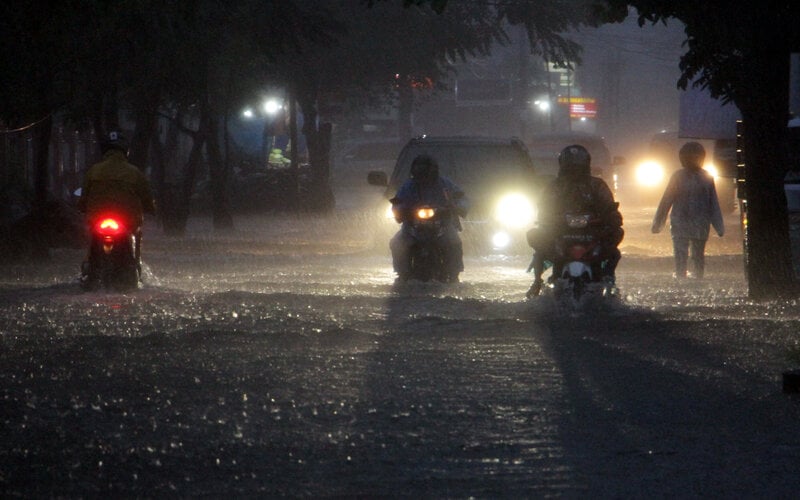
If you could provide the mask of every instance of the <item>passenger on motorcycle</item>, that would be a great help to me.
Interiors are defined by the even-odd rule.
[[[79,210],[86,213],[87,221],[90,228],[99,217],[112,213],[121,218],[132,230],[136,238],[135,258],[140,263],[141,241],[141,227],[143,223],[143,213],[155,213],[155,204],[148,180],[138,168],[127,161],[128,145],[125,137],[119,131],[111,131],[100,143],[103,159],[89,168],[85,175],[78,206]],[[92,278],[88,274],[88,262],[92,257],[92,248],[90,247],[88,259],[82,267],[83,271],[82,280],[84,284]]]
[[[622,217],[611,191],[606,183],[601,178],[591,176],[591,156],[584,147],[576,144],[564,148],[559,155],[559,175],[543,190],[539,205],[539,215],[538,226],[530,230],[527,235],[528,243],[534,250],[534,257],[531,265],[535,279],[527,293],[528,298],[538,295],[543,284],[542,275],[545,269],[545,262],[551,262],[553,266],[552,276],[560,276],[562,263],[560,262],[556,244],[560,235],[564,234],[566,214],[589,213],[597,218],[597,236],[600,240],[601,251],[601,259],[604,263],[603,269],[594,270],[607,281],[613,284],[615,280],[615,270],[621,256],[617,247],[623,238]]]
[[[401,229],[390,241],[394,269],[398,276],[398,281],[407,281],[411,270],[411,249],[415,242],[410,232],[410,224],[414,210],[424,206],[439,207],[448,209],[445,215],[445,231],[440,242],[448,275],[451,281],[458,281],[457,275],[463,270],[463,252],[462,243],[458,234],[461,229],[459,218],[465,216],[469,208],[469,202],[461,189],[449,179],[439,175],[439,167],[435,159],[427,155],[419,155],[414,159],[410,168],[410,178],[400,187],[392,201],[396,220],[402,223]]]

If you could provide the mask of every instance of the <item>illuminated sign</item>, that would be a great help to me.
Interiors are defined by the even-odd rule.
[[[569,113],[571,118],[596,118],[597,112],[597,104],[595,98],[587,97],[567,97],[559,96],[556,101],[560,104],[569,104]]]
[[[596,98],[586,97],[572,96],[572,97],[559,96],[556,101],[560,104],[596,104]]]

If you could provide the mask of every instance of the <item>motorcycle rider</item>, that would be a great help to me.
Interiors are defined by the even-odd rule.
[[[90,228],[104,214],[112,213],[122,218],[124,224],[131,229],[135,237],[135,261],[140,264],[141,240],[141,229],[145,213],[155,213],[155,203],[148,180],[141,170],[127,161],[128,144],[124,135],[118,131],[112,131],[100,141],[100,147],[103,157],[101,161],[91,166],[86,172],[78,205],[79,210],[85,213]],[[96,250],[90,246],[88,258],[82,266],[81,284],[88,289],[98,277],[89,275],[92,267],[89,263],[94,257],[92,253]]]
[[[463,270],[463,248],[458,233],[461,229],[459,218],[465,216],[469,208],[469,202],[461,188],[445,177],[439,175],[438,163],[433,157],[422,154],[413,159],[410,169],[410,178],[401,186],[392,201],[395,219],[402,224],[400,230],[390,241],[394,269],[398,276],[397,281],[402,282],[407,281],[411,270],[410,251],[415,241],[410,232],[410,223],[413,219],[412,211],[422,206],[441,207],[450,209],[445,215],[445,231],[440,242],[443,250],[447,276],[450,282],[457,282],[459,273]]]
[[[615,281],[615,269],[622,255],[617,247],[623,238],[622,217],[611,191],[603,179],[591,175],[591,156],[584,146],[576,144],[565,147],[558,156],[559,168],[557,177],[543,190],[539,205],[539,215],[538,226],[530,230],[527,235],[529,244],[534,250],[534,255],[531,265],[535,279],[527,293],[528,298],[538,295],[543,284],[542,277],[547,260],[553,264],[553,276],[558,276],[561,272],[561,264],[558,260],[557,241],[565,229],[565,216],[569,213],[589,213],[595,215],[600,221],[597,234],[600,238],[601,258],[605,263],[604,268],[598,270],[606,281],[613,285]]]

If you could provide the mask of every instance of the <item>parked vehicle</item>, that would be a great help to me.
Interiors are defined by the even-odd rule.
[[[786,196],[793,267],[795,280],[800,281],[800,119],[794,119],[789,121],[788,134],[788,148],[789,170],[784,180],[784,191]]]
[[[463,238],[467,248],[472,245],[497,251],[520,250],[527,249],[525,232],[534,222],[536,215],[536,196],[543,180],[535,174],[533,163],[524,144],[516,138],[498,138],[469,136],[423,137],[409,140],[400,153],[389,177],[384,171],[374,170],[369,173],[367,179],[370,184],[385,187],[384,197],[387,201],[393,197],[402,183],[409,178],[411,163],[417,156],[424,154],[432,156],[439,163],[439,172],[453,181],[462,188],[471,202],[470,214],[463,220],[464,231]],[[386,203],[381,210],[388,225],[394,228],[390,204]]]
[[[800,281],[800,172],[796,171],[790,171],[787,175],[784,182],[784,190],[786,195],[790,238],[794,274],[795,280]]]
[[[128,291],[138,288],[141,271],[141,264],[136,250],[137,242],[137,237],[132,228],[128,227],[123,218],[113,214],[98,218],[90,228],[90,244],[89,259],[83,264],[81,287],[87,290],[91,290],[99,288],[112,289],[116,291]]]

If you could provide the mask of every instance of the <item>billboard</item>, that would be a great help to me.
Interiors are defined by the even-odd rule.
[[[564,97],[562,96],[557,99],[558,104],[569,104],[569,114],[570,118],[596,118],[597,112],[597,106],[596,99],[591,97]]]

